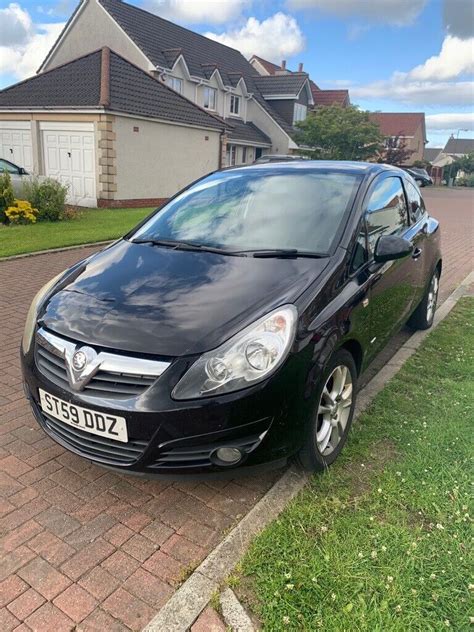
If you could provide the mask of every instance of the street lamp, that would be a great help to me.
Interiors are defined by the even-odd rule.
[[[469,130],[465,128],[460,128],[462,129],[458,129],[457,132],[456,139],[459,139],[459,135],[460,131],[468,132]]]

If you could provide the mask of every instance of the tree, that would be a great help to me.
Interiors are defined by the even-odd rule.
[[[405,139],[398,134],[398,135],[391,137],[386,137],[385,144],[378,157],[376,162],[393,165],[399,165],[405,163],[411,156],[415,152],[407,148]]]
[[[469,174],[474,173],[474,152],[472,152],[459,158],[452,164],[453,168],[457,171],[461,171],[465,174]]]
[[[302,152],[314,159],[343,160],[367,160],[376,156],[383,139],[377,124],[369,120],[369,113],[361,110],[354,106],[344,107],[333,105],[318,108],[309,114],[306,119],[298,124],[299,131],[296,139],[300,146],[306,147]]]

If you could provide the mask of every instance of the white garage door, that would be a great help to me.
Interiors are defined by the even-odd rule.
[[[28,121],[23,122],[19,121],[0,121],[0,157],[10,161],[30,172],[33,172],[32,146],[32,142],[30,122]]]
[[[93,124],[73,123],[40,123],[42,139],[45,175],[59,180],[68,186],[68,201],[73,204],[84,206],[97,206],[96,190],[95,137]]]

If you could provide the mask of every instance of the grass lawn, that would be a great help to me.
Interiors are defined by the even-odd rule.
[[[405,632],[409,631],[468,630],[472,614],[472,542],[472,474],[474,402],[474,298],[465,298],[460,301],[450,316],[438,327],[356,422],[340,461],[324,475],[314,476],[311,484],[290,505],[285,512],[260,535],[229,582],[261,621],[264,630]]]
[[[117,238],[124,234],[154,209],[152,208],[124,208],[122,209],[81,209],[80,216],[74,220],[58,222],[41,222],[33,225],[17,226],[0,226],[0,257],[33,252],[47,249],[88,243]]]

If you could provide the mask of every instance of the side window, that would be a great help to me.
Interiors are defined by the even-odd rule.
[[[410,214],[410,219],[413,224],[419,221],[425,212],[425,208],[423,198],[418,190],[411,182],[406,180],[405,183],[405,187],[407,195],[409,212]]]
[[[395,176],[385,178],[376,184],[370,195],[367,205],[367,228],[368,234],[369,250],[373,252],[378,238],[383,235],[393,235],[402,234],[408,225],[406,202],[402,183],[400,178]]]
[[[0,173],[2,173],[5,171],[10,172],[8,173],[18,175],[19,173],[19,169],[15,166],[7,161],[0,159]]]
[[[366,234],[366,229],[365,222],[361,222],[360,231],[358,235],[353,251],[351,265],[351,272],[355,272],[361,267],[368,261],[367,243]]]

